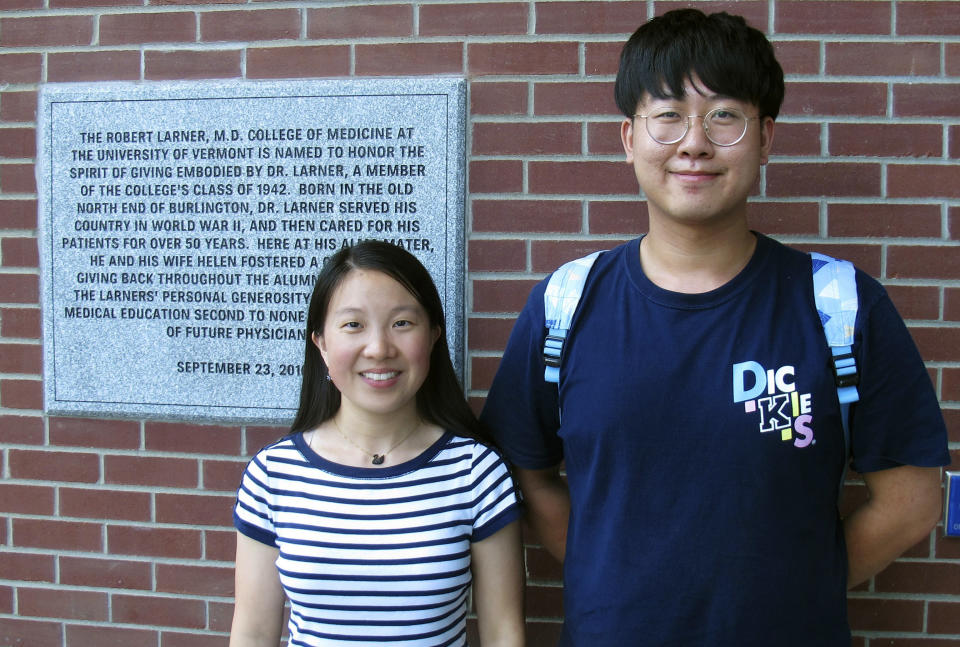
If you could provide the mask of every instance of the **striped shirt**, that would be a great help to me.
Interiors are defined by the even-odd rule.
[[[301,434],[292,434],[261,450],[248,464],[239,489],[234,514],[235,527],[244,535],[279,549],[277,563],[280,580],[290,602],[289,646],[441,646],[466,644],[466,601],[471,582],[470,544],[490,536],[520,516],[514,486],[505,465],[496,452],[478,442],[446,433],[429,449],[411,461],[387,468],[346,467],[323,459],[308,447]]]

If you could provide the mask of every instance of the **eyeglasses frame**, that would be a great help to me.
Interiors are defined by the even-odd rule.
[[[760,117],[748,117],[736,108],[720,107],[712,109],[703,115],[687,115],[685,119],[685,124],[683,133],[676,139],[669,141],[661,141],[655,138],[649,129],[649,121],[645,121],[645,129],[648,135],[654,142],[664,145],[669,145],[677,143],[683,140],[690,131],[691,120],[694,118],[700,118],[702,127],[706,137],[712,144],[723,147],[730,147],[739,143],[745,135],[750,121],[760,120]],[[745,120],[743,131],[735,141],[726,144],[717,142],[711,138],[707,125],[707,118],[714,113],[720,111],[725,111],[739,112]],[[644,115],[636,113],[633,118],[641,118],[647,120],[651,115]]]

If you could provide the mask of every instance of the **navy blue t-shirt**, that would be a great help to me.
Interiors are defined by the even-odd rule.
[[[572,498],[564,570],[564,645],[596,647],[648,646],[849,647],[850,634],[846,616],[846,552],[836,502],[844,455],[839,408],[825,336],[814,307],[810,257],[758,234],[758,246],[748,266],[726,285],[704,294],[666,292],[645,278],[639,262],[639,238],[599,256],[590,275],[564,351],[559,388],[543,380],[544,282],[535,288],[512,333],[482,416],[513,465],[534,470],[564,463]],[[861,380],[852,422],[853,467],[863,473],[902,465],[937,466],[949,463],[944,422],[925,367],[903,323],[881,285],[858,270],[860,305],[855,346]]]

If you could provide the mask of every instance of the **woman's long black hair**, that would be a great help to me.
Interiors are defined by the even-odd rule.
[[[340,250],[329,259],[318,277],[310,300],[306,330],[305,351],[299,407],[290,432],[308,431],[334,416],[341,404],[341,393],[328,378],[328,369],[312,337],[314,333],[322,335],[327,312],[333,293],[350,271],[357,269],[382,272],[403,285],[416,299],[428,314],[430,325],[441,331],[431,353],[428,373],[416,396],[417,412],[423,420],[453,432],[492,445],[490,435],[485,432],[467,403],[451,362],[446,336],[445,322],[441,300],[430,274],[414,255],[395,245],[378,241],[364,241]]]

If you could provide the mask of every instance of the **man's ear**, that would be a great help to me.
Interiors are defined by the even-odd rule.
[[[761,147],[760,151],[761,155],[760,161],[761,165],[766,165],[769,159],[769,155],[771,150],[774,137],[775,126],[774,121],[771,117],[767,116],[762,119],[761,124]]]
[[[624,119],[621,125],[621,140],[626,156],[625,163],[632,164],[634,160],[633,147],[633,137],[634,119]]]

